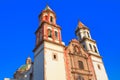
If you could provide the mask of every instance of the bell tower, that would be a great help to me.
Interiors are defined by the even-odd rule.
[[[96,41],[91,38],[93,37],[91,37],[89,28],[85,26],[82,22],[78,21],[77,29],[76,29],[75,33],[78,38],[78,39],[80,43],[80,45],[81,43],[84,49],[85,49],[91,58],[91,59],[93,66],[96,77],[96,80],[101,80],[101,78],[104,80],[108,80],[108,79],[104,66],[102,59],[102,58],[99,53],[97,46]]]
[[[99,56],[99,52],[96,44],[96,41],[92,39],[91,35],[90,34],[89,28],[85,26],[82,22],[79,21],[78,24],[78,28],[77,26],[76,32],[75,32],[78,38],[78,39],[82,45],[83,45],[84,49],[88,51],[88,53],[93,54]]]
[[[48,5],[46,7],[39,16],[39,23],[40,23],[38,28],[36,32],[35,31],[36,37],[36,46],[39,46],[44,40],[53,42],[54,43],[61,44],[62,46],[61,34],[61,30],[60,25],[59,27],[56,23],[56,15]]]
[[[36,37],[36,44],[34,50],[33,49],[34,55],[34,69],[33,67],[34,71],[33,76],[34,76],[34,80],[66,80],[65,70],[64,59],[64,48],[65,46],[63,42],[62,43],[61,32],[61,28],[60,26],[56,24],[56,15],[52,9],[47,5],[46,7],[41,13],[38,18],[39,18],[39,26],[35,33]]]

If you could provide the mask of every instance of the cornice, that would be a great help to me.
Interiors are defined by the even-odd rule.
[[[41,27],[42,29],[42,25],[47,24],[60,29],[61,31],[61,27],[58,25],[53,24],[46,21],[43,21],[39,26],[35,32],[35,34],[38,32]]]

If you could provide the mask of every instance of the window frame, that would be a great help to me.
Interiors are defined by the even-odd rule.
[[[47,34],[49,38],[52,38],[52,30],[51,29],[47,29]]]
[[[98,64],[97,66],[99,70],[101,70],[101,66]]]
[[[50,16],[50,22],[53,23],[53,16]]]
[[[58,55],[55,53],[53,53],[52,56],[52,60],[53,60],[57,61],[58,59]]]
[[[58,31],[54,31],[55,35],[55,39],[58,39]],[[57,34],[57,35],[56,36],[56,34]]]
[[[93,45],[94,49],[95,52],[98,53],[97,49],[95,45]]]
[[[90,35],[88,31],[87,34],[88,38],[90,38]]]
[[[83,61],[78,61],[78,65],[79,69],[84,70],[84,65]]]
[[[93,46],[89,43],[90,50],[93,50],[92,47]]]

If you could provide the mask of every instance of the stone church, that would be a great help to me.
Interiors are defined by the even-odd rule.
[[[61,28],[56,22],[56,15],[54,11],[48,6],[46,6],[46,7],[41,13],[39,16],[40,23],[38,28],[35,33],[36,37],[36,45],[33,51],[34,53],[34,63],[29,56],[26,60],[26,63],[19,68],[14,74],[14,79],[5,78],[4,80],[108,80],[108,79],[105,68],[103,63],[102,58],[99,53],[97,46],[96,41],[92,39],[89,28],[79,21],[76,29],[75,32],[77,39],[72,39],[69,43],[67,47],[62,40],[61,32]]]

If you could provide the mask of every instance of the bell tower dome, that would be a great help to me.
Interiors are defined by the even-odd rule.
[[[49,23],[52,24],[56,25],[56,15],[52,9],[47,5],[46,7],[39,16],[39,20],[42,22],[40,23],[44,22],[44,21]]]

